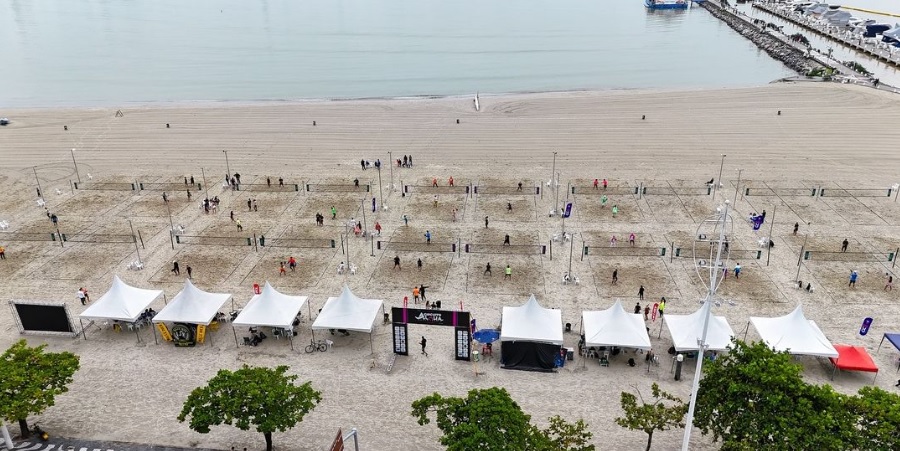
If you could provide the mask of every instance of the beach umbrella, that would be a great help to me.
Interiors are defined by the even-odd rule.
[[[500,337],[500,332],[496,330],[492,329],[482,329],[477,331],[473,334],[473,338],[477,341],[481,343],[491,343],[498,340]]]

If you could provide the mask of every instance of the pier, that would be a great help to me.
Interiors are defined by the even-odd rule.
[[[864,38],[859,37],[853,38],[845,31],[834,30],[824,25],[815,22],[804,16],[799,16],[790,14],[782,8],[779,8],[772,4],[761,2],[753,2],[752,7],[759,9],[829,39],[870,57],[891,65],[896,68],[900,68],[900,48],[896,52],[880,48],[876,45],[865,42]]]

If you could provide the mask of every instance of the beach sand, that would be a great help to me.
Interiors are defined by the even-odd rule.
[[[74,317],[83,310],[74,293],[84,285],[97,300],[116,274],[135,286],[163,289],[170,301],[184,281],[168,272],[173,259],[193,267],[196,285],[208,291],[233,292],[238,308],[250,300],[253,284],[268,281],[283,292],[309,296],[313,313],[347,283],[359,297],[384,299],[386,307],[399,306],[415,284],[429,285],[428,298],[472,312],[480,328],[498,326],[502,305],[522,305],[533,292],[543,306],[559,308],[574,332],[565,334],[565,346],[576,347],[582,309],[605,309],[617,298],[630,310],[643,284],[649,303],[667,297],[667,315],[693,312],[706,291],[694,265],[694,237],[717,203],[734,198],[739,168],[741,180],[733,217],[732,249],[743,267],[741,281],[728,277],[719,292],[728,301],[716,309],[742,338],[750,316],[787,315],[798,303],[833,342],[866,346],[884,372],[874,383],[893,391],[898,353],[889,346],[874,354],[883,333],[898,330],[898,293],[881,291],[892,265],[884,255],[900,246],[900,206],[886,190],[897,181],[900,104],[888,93],[834,84],[781,84],[730,90],[584,92],[483,96],[477,113],[470,98],[157,106],[96,109],[40,109],[3,112],[13,123],[0,129],[0,219],[11,223],[8,231],[48,236],[53,230],[42,208],[35,206],[35,170],[51,211],[59,215],[61,233],[97,241],[104,235],[131,235],[127,218],[141,234],[144,271],[125,269],[137,256],[129,243],[2,241],[8,258],[0,262],[0,299],[66,302]],[[501,386],[542,426],[551,415],[587,420],[599,449],[643,449],[647,436],[615,426],[621,391],[648,391],[652,381],[687,400],[694,371],[691,359],[680,382],[672,379],[669,335],[658,320],[648,325],[660,366],[627,366],[631,351],[614,358],[608,369],[578,357],[554,374],[502,370],[496,357],[476,364],[454,361],[452,329],[410,325],[411,342],[427,335],[429,357],[418,354],[417,344],[387,372],[392,353],[390,329],[377,318],[371,355],[368,335],[335,336],[327,353],[304,354],[310,336],[308,317],[293,344],[272,339],[255,348],[236,347],[230,326],[211,333],[209,344],[183,350],[155,340],[146,328],[139,344],[133,335],[90,326],[86,339],[28,336],[28,342],[79,353],[82,365],[69,392],[37,419],[55,436],[228,449],[262,447],[262,435],[221,426],[202,436],[175,419],[187,394],[222,368],[285,364],[323,393],[323,401],[296,429],[274,436],[276,449],[319,450],[328,445],[338,429],[358,428],[362,450],[440,450],[436,426],[419,427],[410,415],[410,402],[428,394],[463,395],[468,389]],[[833,382],[828,361],[799,356],[807,380],[851,393],[873,381],[869,373],[839,373]],[[381,250],[359,237],[341,238],[346,220],[361,220],[364,207],[369,230],[376,219],[384,227]],[[561,181],[558,200],[574,202],[573,216],[564,223],[548,216],[556,196],[548,184],[554,162]],[[186,243],[170,246],[163,189],[169,193],[172,222],[185,226]],[[9,309],[0,318],[0,347],[5,348],[20,337]],[[803,241],[814,256],[800,268],[800,280],[813,282],[814,294],[793,288]],[[655,434],[654,450],[680,447],[682,429]],[[552,255],[526,254],[563,231],[574,233],[574,244],[552,242]],[[233,192],[222,187],[227,164],[240,175],[247,191]],[[589,183],[595,178],[609,178],[609,205],[604,209]],[[756,260],[757,241],[768,234],[769,221],[774,219],[773,252]],[[222,200],[218,214],[205,215],[197,206],[207,191]],[[769,215],[762,231],[754,233],[744,218],[765,209]],[[284,248],[274,243],[326,242],[334,239],[336,248]],[[297,272],[278,276],[277,264],[293,254],[300,262]],[[718,175],[724,153],[723,187],[710,197],[704,182]],[[347,244],[356,275],[336,275]],[[188,201],[182,180],[191,175],[204,186]],[[389,151],[394,159],[413,154],[414,168],[389,168]],[[253,234],[266,236],[271,245],[257,249],[240,242]],[[451,175],[458,186],[479,185],[480,195],[443,187]],[[694,432],[692,449],[717,449],[710,439]],[[360,169],[360,158],[384,162],[382,172]],[[497,248],[506,233],[519,248],[508,254]],[[861,321],[870,315],[875,320],[867,337],[857,334]],[[73,148],[83,188],[73,192]],[[358,177],[361,190],[323,191],[329,185],[349,186]],[[858,287],[846,289],[847,277],[852,269],[861,272]],[[570,264],[581,285],[560,283]],[[285,180],[286,188],[266,191],[266,178]],[[382,198],[389,209],[371,213],[371,197]],[[842,239],[849,238],[851,255],[835,256]],[[472,245],[472,253],[445,251],[453,243]],[[638,250],[625,249],[630,232],[636,233]],[[243,222],[240,234],[228,218],[230,210]],[[246,199],[257,198],[259,212],[247,212]],[[422,245],[425,229],[434,233],[432,248]],[[501,280],[506,263],[514,269],[512,281]],[[326,215],[324,228],[313,225],[316,212]],[[403,271],[392,270],[394,255],[402,258]],[[611,235],[618,236],[618,249],[608,249]],[[648,187],[646,196],[633,195],[636,186]],[[144,182],[142,192],[120,188]],[[807,194],[818,187],[827,190],[824,197]],[[610,284],[612,270],[618,269],[619,284]],[[338,221],[329,217],[332,204],[338,209]],[[621,211],[614,219],[609,210],[614,203]],[[459,220],[451,221],[451,209],[459,208]],[[494,276],[482,276],[489,261]],[[746,338],[759,338],[752,326]],[[434,176],[442,188],[429,187]]]

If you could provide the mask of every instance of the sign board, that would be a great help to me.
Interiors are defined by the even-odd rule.
[[[469,312],[441,310],[392,307],[392,321],[396,323],[448,326],[468,326],[471,320]]]
[[[408,334],[407,325],[403,323],[395,323],[392,324],[393,330],[392,336],[393,334],[394,354],[408,355]]]
[[[164,323],[156,323],[156,326],[160,334],[164,341],[172,341],[172,337],[167,327]]]
[[[471,342],[471,333],[467,327],[457,327],[455,330],[455,356],[456,360],[463,360],[467,361],[470,360]]]
[[[563,218],[568,218],[571,216],[572,206],[574,204],[570,203],[567,203],[563,216]]]
[[[204,342],[206,333],[206,326],[201,324],[197,326],[196,333],[196,340],[197,342],[202,344]]]
[[[868,332],[871,325],[873,321],[873,317],[866,317],[863,322],[859,332],[861,336],[865,336]]]
[[[344,451],[344,446],[342,430],[339,429],[335,438],[330,446],[329,451]]]

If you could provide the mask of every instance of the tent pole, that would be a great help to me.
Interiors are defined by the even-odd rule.
[[[141,343],[141,340],[139,334],[139,328],[135,326],[134,328],[133,328],[137,338],[138,343]]]
[[[151,320],[149,323],[149,327],[150,327],[153,334],[154,340],[156,345],[158,345],[158,339],[157,339],[155,323],[154,324]]]
[[[879,351],[881,346],[882,345],[884,340],[886,337],[884,334],[883,337],[879,344],[878,348],[876,350],[876,356]]]
[[[748,321],[747,325],[746,325],[744,333],[744,337],[743,338],[745,342],[746,340],[746,335],[748,334],[750,322]]]
[[[308,298],[306,303],[308,308],[308,313],[310,320],[312,320],[311,305]]]
[[[232,311],[235,311],[235,307],[234,300],[233,296],[231,296]]]
[[[371,354],[374,354],[373,335],[373,334],[374,333],[370,332],[370,348]]]
[[[292,329],[288,329],[290,334],[289,336],[290,342],[291,350],[294,351],[293,334],[293,330]]]
[[[83,321],[80,317],[79,320],[82,330],[82,334],[85,341],[87,340],[86,335],[86,331],[84,327]]]
[[[164,300],[164,305],[167,305],[167,298],[165,294],[165,293],[163,294]]]
[[[236,346],[237,347],[239,348],[240,345],[237,338],[236,334],[236,330],[234,326],[232,324],[233,333]]]

